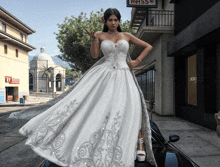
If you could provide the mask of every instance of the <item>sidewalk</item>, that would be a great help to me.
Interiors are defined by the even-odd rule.
[[[42,102],[45,102],[51,99],[52,98],[53,98],[51,93],[38,92],[36,93],[30,93],[29,98],[29,100],[25,100],[25,104],[23,105],[33,105],[38,104]],[[1,103],[0,102],[0,107],[15,106],[19,106],[23,104],[20,104],[20,101],[16,102],[15,102],[11,101],[13,102]],[[63,92],[56,92],[55,96],[57,96]]]
[[[0,103],[0,116],[7,114],[11,114],[9,113],[16,111],[20,111],[20,110],[28,108],[34,105],[40,104],[45,102],[51,99],[52,99],[52,94],[42,93],[44,92],[40,92],[36,93],[34,93],[30,94],[29,99],[30,100],[25,100],[25,104],[20,104],[20,102],[12,102],[4,103]],[[57,96],[62,92],[57,92],[56,95]],[[36,94],[37,94],[37,98],[36,95]]]
[[[211,130],[196,124],[174,117],[162,117],[154,113],[153,114],[152,119],[157,125],[165,139],[167,140],[169,139],[169,135],[174,134],[178,135],[181,139],[173,144],[183,151],[187,155],[195,162],[201,167],[220,167],[220,139],[217,135],[216,131]],[[150,117],[150,112],[149,115]]]
[[[11,112],[18,111],[31,107],[31,106],[46,102],[47,101],[53,98],[49,97],[36,97],[30,96],[29,100],[26,100],[24,105],[19,103],[20,102],[12,102],[1,104],[0,105],[0,116],[7,114],[10,114]]]

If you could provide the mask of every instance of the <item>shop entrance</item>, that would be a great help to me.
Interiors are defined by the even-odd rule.
[[[6,87],[6,101],[13,101],[14,99],[13,94],[14,96],[14,87]]]

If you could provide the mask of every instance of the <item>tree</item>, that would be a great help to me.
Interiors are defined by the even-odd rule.
[[[67,77],[71,77],[75,75],[75,72],[67,67],[66,68],[65,66],[66,70],[65,76]]]
[[[83,73],[89,69],[98,59],[94,59],[90,54],[90,48],[92,40],[89,36],[84,29],[85,28],[89,30],[90,31],[102,31],[104,25],[100,22],[100,18],[103,14],[103,10],[101,7],[101,10],[96,12],[97,13],[90,12],[90,15],[88,19],[87,17],[87,13],[80,12],[82,13],[77,17],[71,16],[71,18],[65,17],[64,23],[60,24],[58,24],[59,32],[55,34],[59,44],[58,47],[60,49],[61,55],[57,55],[57,57],[64,61],[68,62],[71,68],[76,71],[82,71],[82,74]],[[120,25],[123,31],[129,32],[135,35],[135,30],[131,28],[130,27],[130,21],[126,20],[128,21],[122,22],[122,19]],[[103,57],[103,53],[101,51],[98,57],[100,58]]]
[[[39,70],[39,73],[42,74],[42,78],[43,78],[45,74],[46,78],[46,88],[48,94],[48,78],[51,76],[49,76],[51,73],[51,69],[53,68],[50,67],[48,68],[44,66],[43,67],[40,72]]]
[[[72,69],[68,69],[70,68],[66,67],[66,77],[74,77],[72,76],[77,77],[81,77],[82,75],[81,71],[77,72],[79,71],[75,71]]]

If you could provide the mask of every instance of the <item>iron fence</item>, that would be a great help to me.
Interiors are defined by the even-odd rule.
[[[140,25],[139,29],[138,30],[141,28],[146,19],[146,26],[160,26],[173,27],[174,25],[174,11],[168,10],[148,10],[146,13],[146,14]]]

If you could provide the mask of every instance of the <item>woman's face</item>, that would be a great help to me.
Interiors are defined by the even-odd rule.
[[[106,25],[108,26],[109,30],[113,31],[117,30],[118,24],[119,26],[119,21],[117,17],[115,15],[111,15],[107,20]]]

